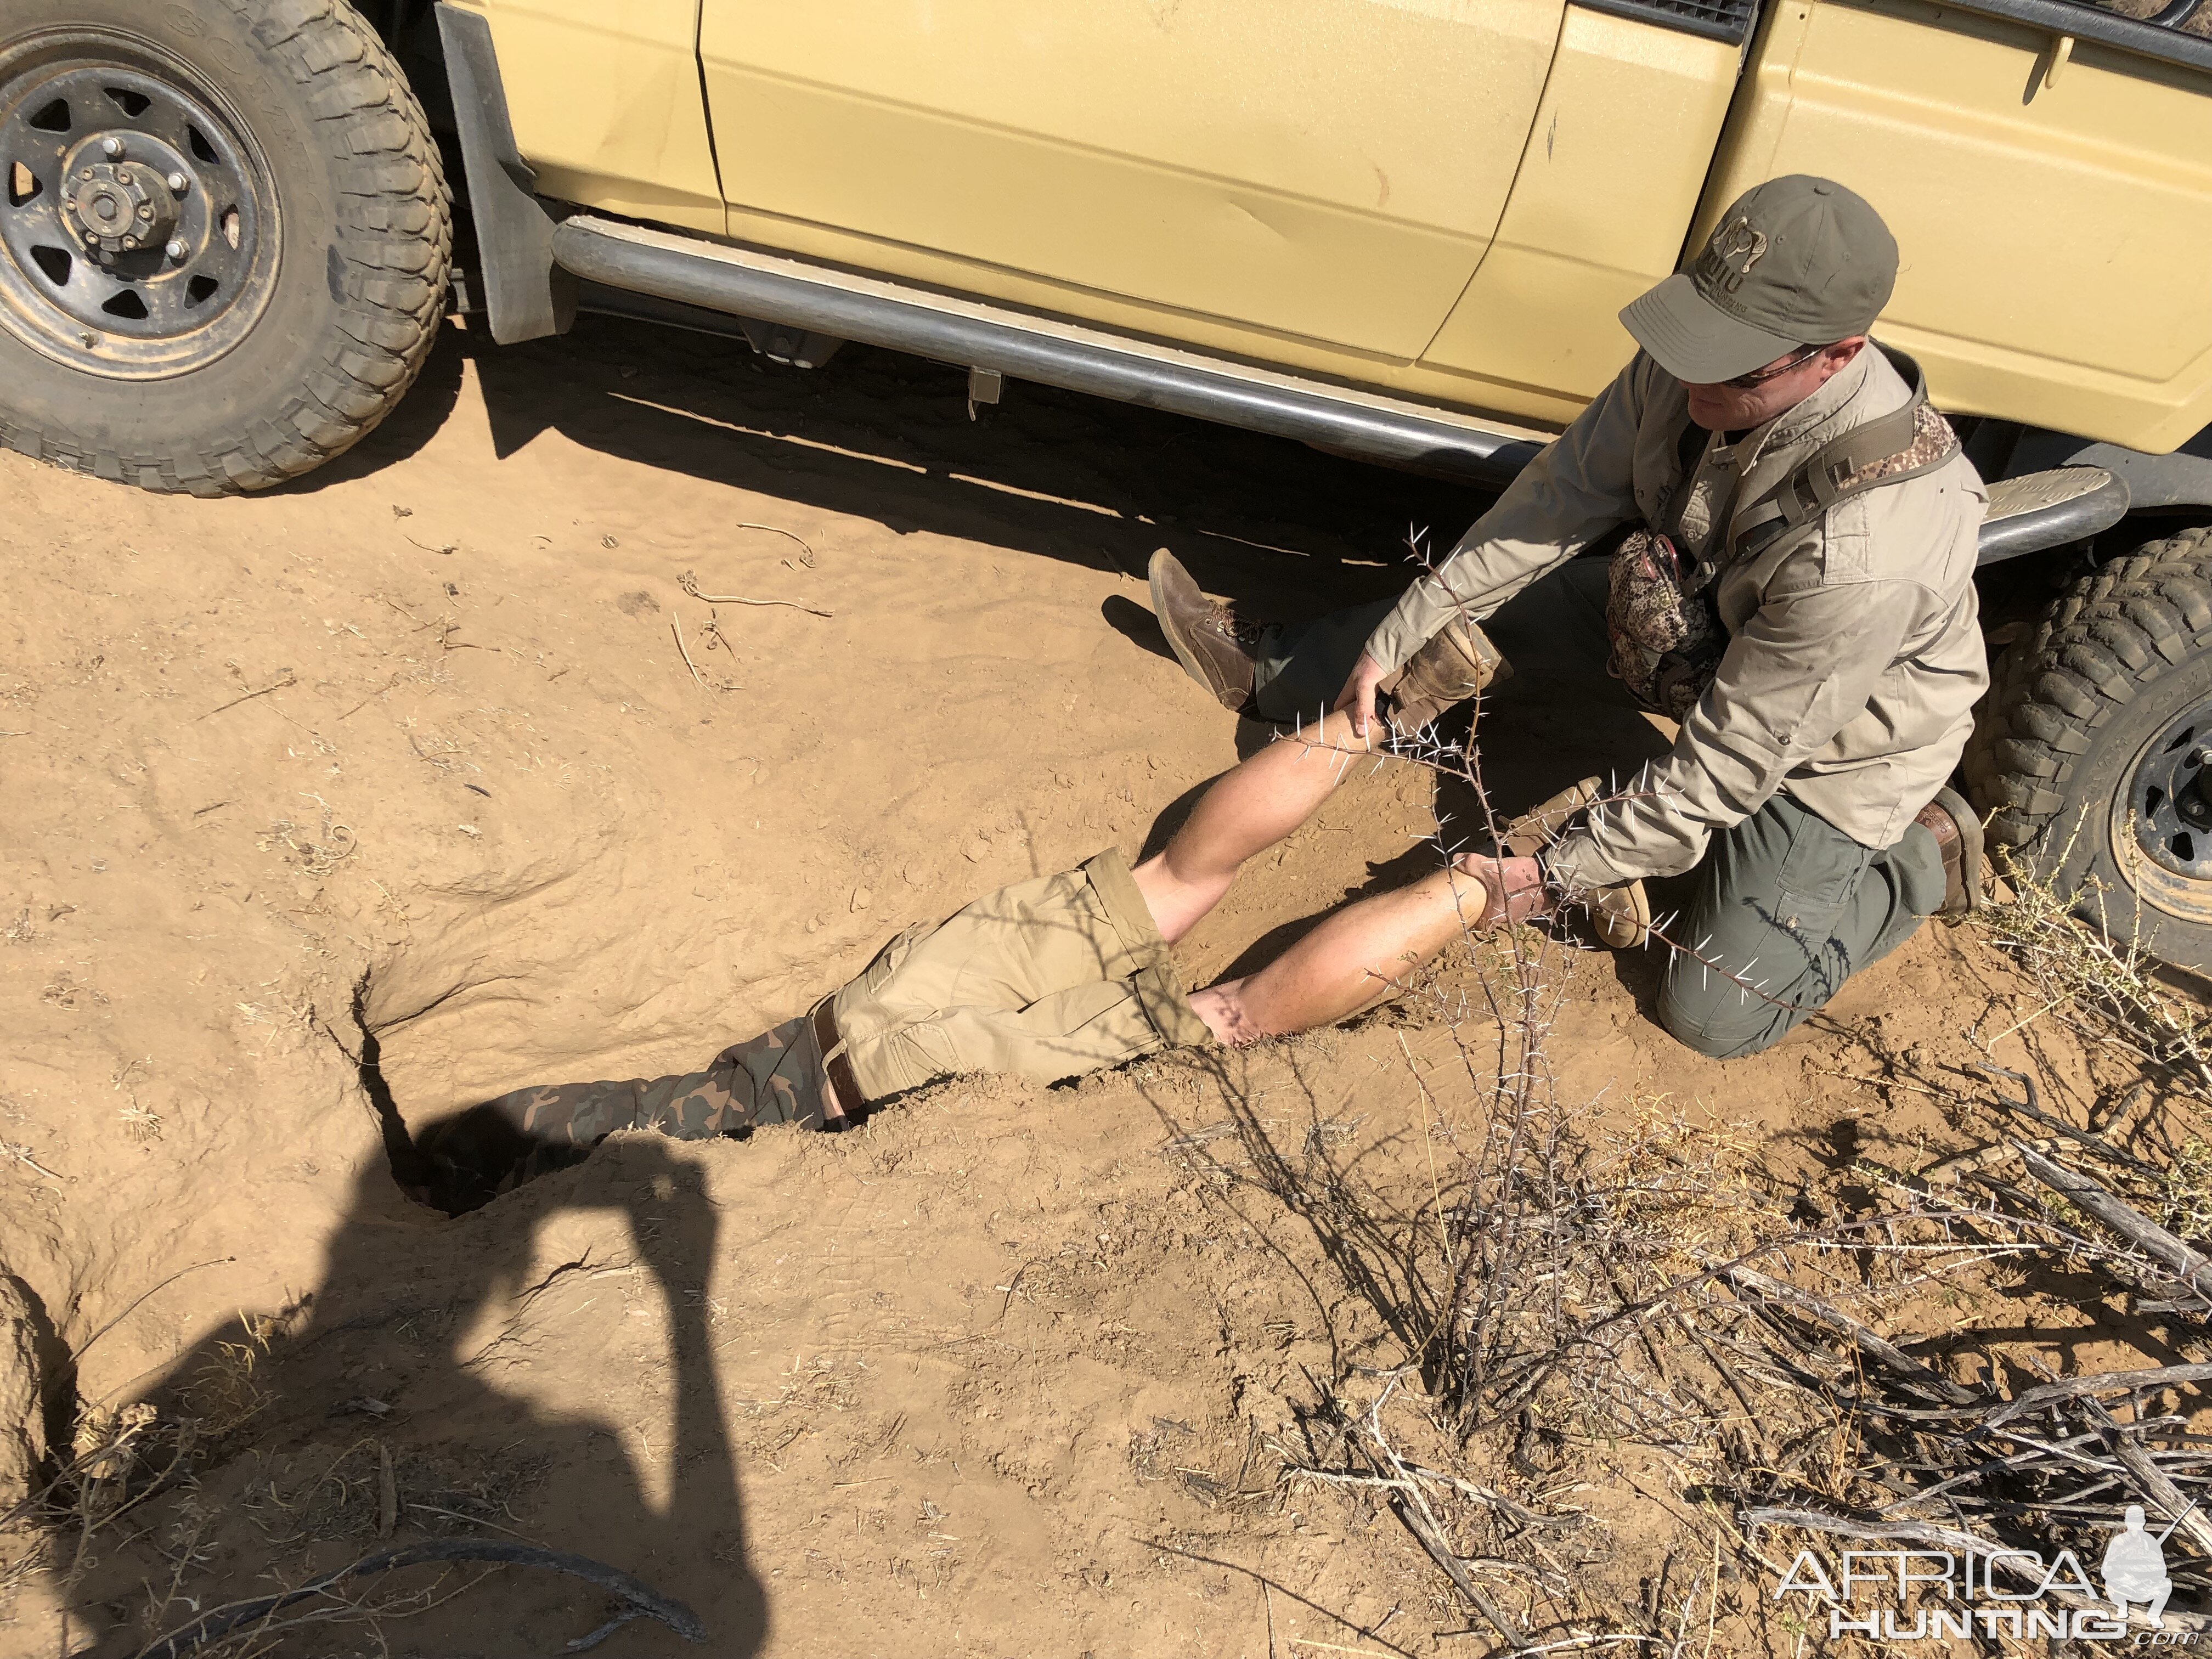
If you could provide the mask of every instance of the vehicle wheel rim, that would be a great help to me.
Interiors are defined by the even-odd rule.
[[[0,325],[47,356],[106,379],[159,380],[198,369],[236,347],[258,318],[273,285],[278,244],[276,195],[260,151],[224,101],[192,69],[150,45],[116,31],[75,28],[36,35],[0,50]]]
[[[2146,902],[2185,921],[2212,923],[2212,704],[2205,704],[2180,715],[2142,747],[2129,771],[2127,784],[2114,796],[2112,841],[2124,874]]]

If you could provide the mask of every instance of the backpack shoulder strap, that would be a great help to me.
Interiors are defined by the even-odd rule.
[[[1960,451],[1960,443],[1946,419],[1928,403],[1924,376],[1916,362],[1901,352],[1875,343],[1911,386],[1911,396],[1901,408],[1858,425],[1826,443],[1762,496],[1737,514],[1731,524],[1731,557],[1754,552],[1823,514],[1836,502],[1869,489],[1899,483],[1942,465]]]

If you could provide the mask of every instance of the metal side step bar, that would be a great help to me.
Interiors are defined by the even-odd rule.
[[[1978,567],[2087,538],[2118,522],[2130,509],[2129,485],[2105,468],[2084,465],[2063,467],[2009,478],[1988,485],[1988,505],[1978,542]]]
[[[562,221],[552,234],[552,255],[559,266],[587,283],[684,307],[901,350],[977,370],[1222,422],[1369,459],[1501,489],[1549,441],[1550,434],[1218,359],[1054,319],[1038,317],[773,255],[581,215]],[[2116,522],[2128,511],[2127,485],[2103,469],[2076,465],[1992,484],[1977,562],[1987,564],[2084,538]],[[632,307],[611,302],[606,309],[653,313],[649,301]]]
[[[1092,328],[996,307],[783,258],[585,216],[566,218],[553,233],[552,256],[560,267],[588,282],[724,313],[787,325],[1030,381],[1210,420],[1501,489],[1534,456],[1553,434],[1216,359]]]

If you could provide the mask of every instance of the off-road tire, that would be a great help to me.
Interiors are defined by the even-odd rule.
[[[212,495],[267,487],[307,471],[354,445],[392,410],[417,375],[434,341],[447,291],[452,200],[422,110],[381,40],[346,0],[0,0],[0,62],[12,41],[61,26],[125,31],[189,67],[228,107],[259,150],[277,204],[276,260],[264,306],[243,338],[217,358],[162,379],[109,380],[33,348],[0,311],[0,444],[61,466],[158,491]]]
[[[2191,744],[2212,737],[2194,712],[2212,707],[2212,530],[2195,528],[2103,565],[2051,605],[2033,632],[2010,647],[1998,665],[1965,761],[1973,804],[1990,816],[1989,837],[2016,866],[2075,896],[2077,912],[2166,961],[2196,970],[2212,969],[2212,881],[2189,884],[2180,900],[2128,833],[2128,794],[2150,745],[2174,732]],[[2200,886],[2204,906],[2198,915],[2185,914]]]

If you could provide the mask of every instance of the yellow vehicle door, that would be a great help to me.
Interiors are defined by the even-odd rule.
[[[701,53],[714,145],[733,235],[844,258],[897,275],[958,282],[958,285],[1082,316],[1143,303],[1411,360],[1435,333],[1488,246],[1525,146],[1561,22],[1565,0],[702,0]]]
[[[1917,0],[1796,0],[1773,8],[1700,208],[1698,235],[1743,187],[1799,171],[1831,175],[1866,196],[1891,225],[1903,255],[1896,290],[1879,330],[1923,364],[1934,397],[1950,411],[2006,417],[2152,452],[2171,451],[2212,419],[2212,80],[2196,63],[2200,40],[2142,29],[2136,38],[2176,54],[2172,63],[2101,42],[2098,10],[1987,0],[1943,7]],[[2080,40],[2051,30],[2070,21],[2081,29]]]

